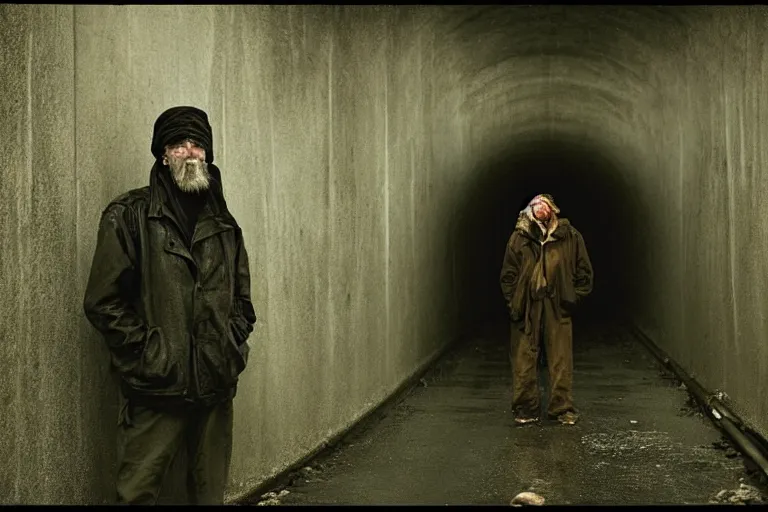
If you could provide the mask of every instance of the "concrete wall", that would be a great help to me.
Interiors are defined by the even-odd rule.
[[[0,194],[0,238],[2,242],[0,279],[0,451],[0,503],[21,503],[81,501],[101,478],[100,455],[104,411],[99,397],[105,374],[89,363],[94,346],[81,336],[82,303],[76,258],[79,249],[76,152],[75,145],[73,8],[69,6],[4,6],[0,6],[0,69],[4,70],[0,86],[0,139],[4,141],[0,159],[3,183]]]
[[[723,390],[731,397],[734,410],[763,434],[768,435],[768,401],[761,391],[768,386],[768,326],[766,322],[768,261],[768,203],[763,199],[768,192],[765,176],[768,106],[765,96],[768,91],[768,10],[763,6],[698,8],[681,37],[668,46],[666,58],[660,62],[659,108],[649,113],[649,149],[658,155],[658,175],[667,177],[648,198],[656,207],[657,226],[666,224],[666,229],[659,229],[651,265],[668,267],[647,290],[648,296],[663,299],[655,302],[648,300],[639,317],[665,349],[708,388]],[[659,196],[670,200],[665,205],[655,200]]]
[[[0,45],[4,76],[1,88],[3,157],[2,236],[0,390],[3,412],[0,416],[0,503],[99,503],[113,500],[116,411],[114,382],[109,373],[106,348],[82,315],[82,296],[91,261],[100,211],[114,195],[148,183],[152,123],[163,109],[178,104],[194,104],[208,111],[214,131],[214,147],[230,208],[243,227],[253,275],[252,290],[259,322],[251,339],[252,353],[236,402],[235,445],[230,494],[237,495],[298,460],[381,401],[456,335],[442,318],[451,318],[449,237],[436,226],[445,221],[456,186],[449,176],[460,171],[460,132],[441,127],[457,108],[445,103],[434,58],[435,41],[420,9],[257,6],[6,6],[0,6]]]

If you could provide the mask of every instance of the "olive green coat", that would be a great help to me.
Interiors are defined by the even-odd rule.
[[[569,317],[581,299],[591,293],[593,285],[593,269],[582,235],[565,217],[557,219],[557,226],[546,240],[539,226],[524,212],[519,218],[515,228],[507,243],[500,276],[501,289],[506,302],[512,322],[527,333],[531,333],[531,320],[532,283],[537,264],[546,279],[546,295],[552,298],[558,307],[555,312],[560,318]]]

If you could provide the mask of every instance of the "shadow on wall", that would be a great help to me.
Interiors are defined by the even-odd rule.
[[[519,211],[538,193],[552,193],[563,217],[568,218],[583,235],[595,273],[595,283],[592,295],[584,302],[578,315],[584,320],[601,320],[627,313],[633,306],[633,291],[637,269],[642,268],[643,251],[638,251],[635,237],[643,217],[628,179],[633,174],[610,159],[599,145],[588,140],[543,135],[515,142],[501,152],[477,165],[464,204],[458,206],[464,214],[458,233],[461,293],[462,332],[470,334],[485,325],[506,322],[507,316],[505,302],[499,286],[499,277],[506,244],[514,228]]]

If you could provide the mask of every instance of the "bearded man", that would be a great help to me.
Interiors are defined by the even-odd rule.
[[[582,235],[566,218],[558,217],[560,211],[550,194],[541,194],[533,198],[525,209],[520,212],[515,228],[508,241],[501,271],[500,281],[511,319],[510,362],[513,374],[513,397],[512,406],[518,425],[539,421],[540,407],[537,368],[540,344],[544,344],[549,372],[550,395],[547,410],[548,417],[564,424],[574,424],[578,418],[573,401],[572,313],[579,301],[591,293],[593,284],[593,270]]]
[[[164,111],[155,122],[151,150],[155,158],[147,187],[132,190],[112,200],[101,214],[96,247],[84,300],[85,315],[103,337],[110,351],[112,368],[120,379],[119,458],[116,487],[118,504],[156,504],[167,471],[179,449],[188,451],[187,489],[190,504],[222,504],[232,449],[232,403],[240,374],[247,364],[248,339],[256,320],[251,300],[249,264],[241,229],[225,205],[220,171],[213,163],[212,131],[206,113],[196,108],[180,106]]]

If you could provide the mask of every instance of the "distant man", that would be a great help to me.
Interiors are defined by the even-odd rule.
[[[574,424],[578,418],[572,397],[573,364],[572,347],[572,314],[577,303],[591,292],[593,283],[593,270],[581,233],[565,218],[557,218],[560,211],[550,194],[541,194],[533,198],[525,209],[520,212],[514,231],[508,240],[500,277],[501,289],[506,300],[511,320],[510,360],[513,374],[513,409],[516,423],[521,424],[539,421],[540,399],[537,378],[537,366],[540,343],[544,343],[549,371],[550,396],[547,411],[549,418],[557,418],[562,424]]]
[[[129,191],[111,201],[101,215],[95,252],[84,300],[84,312],[91,323],[101,332],[110,350],[112,366],[121,379],[121,403],[119,423],[119,459],[116,487],[118,504],[156,504],[165,474],[178,450],[186,449],[189,461],[187,484],[189,502],[196,504],[222,504],[232,449],[232,403],[239,376],[246,366],[249,337],[256,319],[251,301],[249,263],[241,231],[224,201],[220,171],[213,163],[212,133],[206,113],[194,107],[174,107],[162,113],[155,122],[151,150],[156,159],[150,173],[149,186]]]

